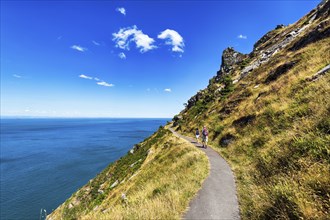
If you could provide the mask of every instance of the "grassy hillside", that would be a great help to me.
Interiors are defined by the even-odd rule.
[[[313,75],[330,64],[330,41],[329,0],[323,6],[313,11],[294,24],[284,27],[280,27],[268,33],[256,44],[253,52],[248,55],[240,55],[241,59],[231,62],[231,66],[226,66],[226,53],[234,53],[231,48],[224,53],[222,66],[216,77],[212,78],[208,87],[201,91],[188,102],[186,108],[174,118],[174,124],[177,130],[191,136],[196,128],[205,125],[209,126],[211,144],[231,165],[236,177],[242,219],[330,219],[330,80],[329,71],[318,75]],[[279,47],[273,54],[274,49],[283,42],[283,46]]]
[[[230,164],[236,176],[241,215],[242,219],[330,219],[330,78],[329,74],[330,64],[330,1],[324,1],[319,6],[294,24],[287,26],[280,25],[263,36],[254,46],[254,50],[249,54],[241,54],[229,48],[224,51],[220,69],[210,81],[208,87],[200,91],[187,102],[186,107],[181,113],[173,118],[173,126],[180,132],[189,136],[193,136],[195,129],[207,125],[210,132],[210,143]],[[200,187],[208,172],[208,164],[206,156],[200,151],[188,143],[172,135],[168,130],[161,128],[152,136],[134,147],[134,152],[128,154],[107,168],[77,192],[49,216],[50,219],[177,219],[181,217],[190,200]]]
[[[194,196],[201,186],[209,171],[209,165],[206,155],[189,143],[176,137],[169,131],[161,127],[156,133],[141,143],[136,145],[133,150],[119,160],[109,166],[87,184],[75,193],[63,204],[50,215],[47,219],[179,219],[189,203],[190,199]]]

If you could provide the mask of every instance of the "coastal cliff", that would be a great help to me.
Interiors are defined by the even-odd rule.
[[[291,26],[279,25],[255,43],[253,51],[249,54],[243,54],[230,47],[224,50],[219,71],[209,82],[208,86],[189,99],[184,110],[174,117],[171,126],[179,132],[191,136],[196,128],[204,125],[208,126],[210,133],[210,145],[230,163],[236,177],[241,215],[242,219],[328,219],[330,212],[330,148],[330,78],[329,74],[330,64],[330,1],[321,1],[320,5]],[[144,219],[179,219],[191,199],[197,192],[208,173],[208,164],[206,156],[196,148],[174,136],[166,129],[160,128],[155,134],[136,146],[125,156],[108,167],[75,193],[51,214],[47,219],[120,219],[135,218]]]
[[[317,7],[294,24],[286,26],[280,24],[273,30],[265,34],[260,40],[255,43],[253,51],[249,54],[242,54],[231,48],[225,49],[222,56],[222,63],[218,72],[210,81],[208,86],[189,99],[184,110],[173,118],[176,130],[184,134],[190,134],[197,127],[207,125],[210,131],[211,144],[231,165],[236,177],[242,219],[328,219],[330,212],[330,159],[330,78],[329,74],[330,66],[330,1],[322,1]]]
[[[179,219],[193,197],[200,188],[209,171],[209,165],[206,155],[191,144],[175,136],[169,131],[161,127],[157,132],[142,142],[136,145],[124,156],[117,161],[111,164],[93,179],[75,193],[64,203],[46,218],[48,219],[160,219]]]

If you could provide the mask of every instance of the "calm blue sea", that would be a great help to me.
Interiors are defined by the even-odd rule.
[[[110,163],[125,155],[134,144],[138,143],[156,131],[160,125],[165,125],[168,119],[1,119],[1,215],[1,219],[39,219],[40,209],[46,209],[49,213],[68,198],[79,188],[85,184]]]

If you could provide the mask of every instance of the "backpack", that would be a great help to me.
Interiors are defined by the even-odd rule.
[[[203,134],[204,136],[208,136],[208,131],[207,130],[203,130]]]

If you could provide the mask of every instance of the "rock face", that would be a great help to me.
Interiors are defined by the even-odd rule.
[[[113,188],[118,185],[119,181],[117,180],[109,187],[112,188]]]
[[[274,30],[270,31],[260,38],[254,45],[253,51],[249,54],[245,54],[235,51],[233,47],[229,47],[224,50],[222,54],[220,68],[216,75],[211,79],[207,88],[199,91],[188,100],[184,110],[180,113],[179,117],[184,117],[184,113],[189,109],[198,104],[199,101],[203,101],[203,104],[213,100],[208,97],[214,97],[221,96],[222,91],[226,89],[225,80],[232,79],[232,83],[235,84],[259,67],[267,63],[274,55],[283,50],[296,51],[306,46],[311,43],[330,37],[330,30],[329,25],[330,21],[329,17],[330,13],[330,1],[323,0],[317,8],[311,11],[293,26],[292,25],[286,26],[282,24],[276,26]],[[264,83],[268,84],[272,81],[276,80],[280,75],[284,74],[292,68],[299,60],[292,62],[287,62],[270,72],[268,77]],[[320,74],[315,74],[318,75],[310,80],[315,80]],[[316,27],[315,25],[316,21],[320,23]],[[323,18],[323,22],[319,21]],[[176,125],[178,121],[175,121]]]
[[[227,75],[230,74],[234,67],[236,65],[242,62],[247,56],[246,54],[243,54],[234,50],[232,47],[228,47],[223,51],[221,61],[222,59],[220,70],[218,71],[216,76],[215,79],[216,82],[219,82],[223,76],[223,75]]]
[[[232,69],[234,65],[241,62],[241,61],[247,56],[243,54],[234,50],[232,47],[228,47],[223,51],[222,58],[222,62],[220,70],[223,73],[229,73]]]
[[[290,49],[292,51],[296,51],[302,48],[311,43],[330,37],[330,33],[329,22],[330,24],[329,20],[328,20],[321,23],[315,28],[307,35],[302,38],[293,45]]]
[[[203,91],[199,91],[198,93],[197,91],[197,94],[193,96],[188,100],[187,105],[187,109],[188,109],[195,105],[197,101],[199,101],[203,96]]]
[[[228,47],[223,51],[221,60],[223,60],[221,64],[220,69],[217,73],[217,75],[213,78],[216,83],[220,81],[225,75],[229,75],[233,69],[235,65],[241,63],[244,59],[248,57],[248,55],[235,51],[232,47]],[[188,109],[195,105],[199,100],[203,99],[205,94],[207,93],[206,88],[205,90],[201,90],[195,95],[190,98],[187,103],[186,109]],[[221,85],[218,85],[216,90],[214,91],[219,92],[225,86]]]
[[[315,81],[317,80],[324,75],[330,71],[330,64],[328,65],[316,73],[312,76],[306,79],[309,81]]]

